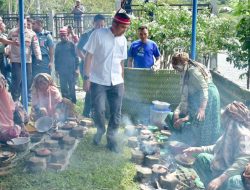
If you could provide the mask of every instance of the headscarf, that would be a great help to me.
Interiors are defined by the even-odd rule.
[[[241,123],[247,127],[250,128],[250,112],[248,108],[241,102],[234,101],[233,103],[229,104],[226,108],[224,112],[224,114],[226,114],[234,120],[240,123]]]
[[[223,124],[227,126],[224,127],[225,130],[223,134],[220,138],[216,143],[214,150],[214,159],[211,165],[211,168],[213,172],[220,171],[224,171],[228,169],[239,157],[239,156],[246,155],[250,156],[250,143],[249,145],[250,140],[249,119],[249,110],[243,103],[234,101],[233,103],[229,104],[223,114],[224,118],[226,115],[227,119]],[[246,166],[241,166],[244,167]]]
[[[0,75],[0,108],[1,106],[0,113],[0,127],[8,128],[14,126],[13,115],[14,109],[15,111],[15,106],[14,101],[13,101],[11,96],[6,88],[6,81],[3,75],[1,73]]]
[[[56,88],[56,85],[53,80],[51,76],[49,74],[45,73],[40,73],[38,74],[37,74],[33,80],[32,87],[32,91],[35,90],[39,89],[38,88],[39,83],[39,79],[43,78],[44,79],[49,83],[49,86],[55,86]]]
[[[203,64],[197,62],[192,60],[189,58],[189,54],[185,52],[177,52],[173,54],[172,59],[172,65],[185,64],[183,63],[188,62],[188,65],[191,65],[198,68],[198,69],[201,73],[206,81],[208,81],[208,80],[211,76],[209,72],[204,66]],[[187,67],[186,69],[188,69]]]
[[[33,81],[32,88],[32,106],[45,107],[50,116],[54,114],[56,105],[63,100],[61,94],[53,81],[52,77],[49,74],[45,73],[41,73],[36,75]],[[48,87],[46,91],[45,92],[40,91],[38,87],[39,83],[39,81],[41,78],[45,79],[48,83]]]

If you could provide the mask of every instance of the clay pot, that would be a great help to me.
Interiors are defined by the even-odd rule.
[[[179,154],[175,156],[175,158],[176,162],[182,165],[187,167],[191,167],[195,161],[195,158],[191,156],[187,156],[186,154]]]
[[[128,147],[132,148],[136,148],[138,146],[138,142],[137,137],[129,137],[128,140]]]
[[[49,149],[45,148],[40,148],[42,149],[38,149],[35,151],[37,156],[42,157],[46,157],[50,155],[51,153],[51,151]]]
[[[149,168],[140,166],[137,166],[136,169],[137,171],[136,176],[137,180],[142,182],[146,182],[150,181],[151,176],[152,172],[153,171]]]
[[[61,163],[65,163],[67,155],[67,153],[68,152],[64,151],[58,150],[60,151],[53,152],[51,155],[51,160],[50,158],[51,163],[56,163],[60,162]]]
[[[137,164],[140,165],[141,165],[144,159],[144,155],[143,152],[137,149],[132,149],[131,152],[131,160],[132,162]]]
[[[158,155],[147,155],[145,158],[145,166],[146,166],[150,168],[155,164],[158,164],[159,162],[160,156]]]
[[[178,179],[177,179],[175,174],[174,173],[170,173],[172,174],[169,174],[165,176],[160,176],[160,180],[159,181],[160,185],[163,189],[174,190],[175,190],[178,183]]]
[[[44,171],[46,168],[46,159],[44,158],[35,157],[31,157],[27,162],[27,163],[28,170],[35,172],[40,171]]]
[[[83,138],[84,134],[84,130],[86,130],[82,127],[75,127],[71,130],[70,135],[71,136],[77,138]]]
[[[175,155],[177,154],[181,154],[182,153],[184,149],[188,148],[188,145],[185,144],[181,142],[177,141],[169,141],[168,143],[171,153]]]
[[[29,147],[30,142],[30,138],[28,137],[16,137],[18,138],[14,138],[8,141],[7,142],[8,146],[14,149],[15,151],[20,152],[26,151]]]
[[[0,154],[0,168],[10,166],[12,162],[12,160],[16,157],[16,153],[14,152],[6,151],[2,151]]]
[[[160,175],[158,176],[166,175],[168,171],[167,167],[166,167],[163,165],[158,164],[154,164],[152,167],[152,170],[153,174]]]
[[[32,142],[33,143],[41,141],[42,137],[43,139],[43,134],[41,133],[36,133],[30,136],[31,143]]]
[[[47,140],[44,142],[44,146],[48,148],[58,148],[59,146],[58,141],[54,140]]]
[[[64,136],[64,134],[60,132],[55,132],[51,135],[51,139],[56,140],[61,140]]]
[[[74,146],[76,139],[74,137],[66,136],[64,137],[63,138],[61,142],[62,143],[64,148],[68,149]]]
[[[73,121],[68,121],[66,122],[65,123],[63,127],[62,125],[62,129],[69,130],[70,130],[78,125],[77,124],[77,123]]]
[[[79,124],[82,126],[93,126],[94,124],[93,120],[89,118],[85,118],[81,120],[80,120]]]
[[[145,141],[142,141],[140,148],[145,155],[152,155],[158,153],[159,153],[160,149],[159,151],[158,143],[157,142],[152,140],[148,141],[144,140]]]

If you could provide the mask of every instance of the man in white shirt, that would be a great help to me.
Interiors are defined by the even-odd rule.
[[[94,137],[93,142],[96,146],[100,143],[102,136],[106,131],[105,126],[105,101],[107,98],[110,109],[110,117],[108,125],[106,137],[107,137],[107,147],[110,151],[119,152],[117,146],[116,135],[119,126],[121,115],[122,99],[124,91],[124,82],[123,78],[124,60],[127,59],[127,40],[123,34],[130,25],[130,19],[126,13],[117,12],[113,19],[112,26],[109,28],[104,28],[96,29],[91,35],[87,43],[84,47],[86,53],[84,73],[84,90],[86,91],[91,90],[91,97],[93,104],[94,114],[93,114],[96,127],[97,127],[97,132]]]

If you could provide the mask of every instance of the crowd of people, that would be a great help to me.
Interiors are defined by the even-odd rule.
[[[147,26],[141,25],[138,29],[138,40],[134,41],[128,50],[127,40],[124,34],[129,26],[131,21],[129,16],[123,9],[119,9],[114,16],[110,27],[105,27],[105,17],[99,14],[94,17],[92,29],[82,34],[79,39],[74,33],[72,26],[66,26],[60,30],[60,41],[55,45],[51,33],[43,29],[43,22],[39,19],[34,20],[24,19],[27,66],[27,79],[31,108],[30,119],[35,120],[43,116],[56,117],[59,121],[61,117],[57,111],[77,101],[75,89],[76,78],[80,74],[84,82],[82,87],[86,93],[83,116],[93,118],[97,131],[93,138],[93,145],[98,146],[101,142],[102,136],[106,133],[107,149],[116,153],[120,152],[117,136],[121,118],[121,110],[124,91],[124,62],[128,59],[128,67],[158,70],[160,63],[160,51],[156,43],[148,38],[149,34]],[[208,190],[241,190],[249,186],[250,170],[247,165],[250,161],[250,111],[242,102],[233,102],[227,106],[221,116],[220,96],[208,69],[202,64],[190,59],[187,52],[176,52],[172,57],[172,67],[181,74],[180,88],[181,96],[180,103],[174,111],[167,116],[166,123],[173,134],[171,138],[185,143],[191,146],[183,152],[196,156],[195,168]],[[0,18],[0,66],[1,71],[0,80],[0,141],[5,141],[18,136],[25,135],[24,125],[28,120],[24,109],[20,109],[20,104],[16,103],[20,100],[22,86],[21,75],[21,65],[19,37],[19,25],[11,30],[6,37],[3,33],[6,26]],[[51,77],[51,71],[54,67],[60,83],[59,89]],[[6,55],[10,59],[11,67],[11,79],[9,86],[7,80],[9,76],[7,70]],[[109,112],[108,125],[106,130],[106,114],[107,108]],[[74,11],[81,13],[77,4]],[[78,56],[82,60],[78,64]]]

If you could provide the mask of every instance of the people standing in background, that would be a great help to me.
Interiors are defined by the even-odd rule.
[[[45,31],[47,30],[43,29],[43,22],[41,19],[37,19],[33,21],[33,23],[32,27],[34,32],[35,32],[38,39],[42,55],[42,61],[36,59],[35,55],[33,53],[32,58],[32,71],[33,77],[40,73],[46,73],[51,74],[51,71],[54,64],[54,44],[52,36],[50,31]]]
[[[117,10],[121,9],[122,6],[122,2],[125,0],[115,0],[115,11],[119,11]]]
[[[105,18],[103,15],[99,14],[98,14],[94,16],[93,27],[91,30],[84,33],[80,36],[80,40],[77,46],[77,49],[78,55],[81,59],[81,62],[79,66],[80,68],[80,72],[83,79],[83,68],[84,64],[85,54],[86,53],[83,48],[84,46],[87,42],[90,36],[95,29],[103,28],[105,25]],[[87,91],[85,96],[85,100],[83,112],[83,116],[88,117],[90,117],[91,109],[91,98],[90,91]]]
[[[132,10],[131,6],[132,0],[122,0],[121,3],[121,8],[125,10],[127,14],[132,14]]]
[[[27,21],[25,18],[24,21],[25,36],[26,54],[26,63],[27,61],[26,67],[27,77],[28,91],[30,92],[31,85],[32,81],[32,61],[31,54],[32,48],[34,51],[34,56],[35,54],[37,60],[42,61],[41,49],[40,48],[38,39],[35,33],[31,30],[27,29]],[[22,76],[21,67],[21,63],[20,46],[12,45],[10,45],[10,55],[11,53],[10,59],[12,66],[12,81],[11,94],[14,101],[18,100],[21,94],[21,88],[22,90],[21,82]],[[11,30],[8,35],[8,39],[12,40],[13,41],[19,41],[20,38],[19,33],[19,25],[20,23],[18,21],[18,27]],[[30,96],[29,99],[30,101]]]
[[[28,29],[32,30],[33,20],[30,16],[29,16],[24,17],[27,19],[27,29]]]
[[[159,68],[160,66],[160,52],[156,43],[148,38],[149,34],[148,32],[148,28],[145,26],[141,26],[138,28],[138,32],[139,40],[133,41],[128,52],[128,67],[141,68],[151,68],[155,70]]]
[[[124,91],[124,81],[123,77],[124,71],[124,62],[127,58],[127,40],[123,34],[126,31],[130,24],[130,17],[124,12],[117,12],[114,17],[110,28],[103,28],[93,31],[87,43],[84,47],[86,54],[84,70],[84,89],[87,93],[90,89],[91,93],[91,98],[93,105],[94,114],[93,116],[97,131],[93,139],[93,145],[99,145],[102,137],[106,130],[105,127],[105,103],[107,98],[110,109],[110,116],[106,135],[107,139],[107,148],[111,151],[118,153],[119,151],[117,141],[117,135],[121,117],[122,100]]]
[[[157,0],[144,0],[144,3],[153,3],[157,4]],[[150,16],[152,22],[154,19],[154,12],[150,11],[148,13],[149,17]]]
[[[7,82],[10,87],[11,81],[11,66],[8,61],[7,56],[7,44],[13,44],[19,45],[18,42],[14,42],[14,41],[7,40],[7,34],[3,33],[5,32],[5,24],[2,22],[0,22],[0,71],[4,76],[7,81]]]
[[[79,30],[77,31],[81,33],[82,31],[82,14],[84,13],[85,9],[83,5],[81,4],[80,0],[76,0],[76,3],[71,13],[74,14],[74,20],[75,26],[73,26]]]
[[[79,39],[77,35],[75,33],[73,27],[69,25],[68,27],[67,25],[68,39],[68,40],[72,42],[76,45],[78,43]]]
[[[69,99],[74,103],[76,103],[76,94],[75,89],[76,73],[78,73],[78,59],[75,46],[72,42],[68,40],[68,33],[66,28],[64,28],[60,30],[60,37],[61,41],[56,45],[55,52],[55,70],[58,75],[59,75],[60,85],[62,96]]]

